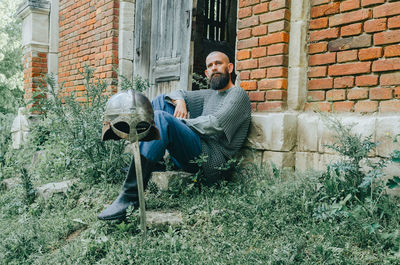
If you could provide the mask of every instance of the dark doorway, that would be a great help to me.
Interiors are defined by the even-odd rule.
[[[194,14],[193,25],[194,56],[193,61],[193,68],[194,78],[198,75],[204,76],[205,64],[206,57],[211,51],[218,50],[227,53],[232,63],[234,63],[235,55],[236,30],[237,12],[237,0],[198,0],[196,9]],[[200,89],[197,85],[193,83],[192,90]]]

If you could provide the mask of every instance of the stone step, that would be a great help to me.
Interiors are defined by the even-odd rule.
[[[13,177],[15,178],[10,178],[2,180],[1,183],[1,188],[3,189],[10,190],[16,186],[22,183],[21,179],[18,177]]]
[[[153,172],[152,174],[151,181],[156,184],[159,190],[164,190],[162,191],[168,190],[168,188],[171,182],[178,178],[184,179],[186,180],[190,180],[190,176],[193,174],[182,171],[166,171],[164,172]]]
[[[47,183],[47,184],[37,187],[37,195],[42,198],[46,200],[50,198],[53,194],[65,193],[69,190],[71,186],[79,181],[78,179],[71,179],[73,180],[68,180],[60,182]]]
[[[157,211],[146,211],[146,223],[147,227],[160,229],[165,228],[170,226],[172,227],[176,227],[182,224],[183,224],[183,222],[182,213],[178,211],[171,211],[167,212]]]

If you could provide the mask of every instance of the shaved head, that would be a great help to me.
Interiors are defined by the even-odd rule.
[[[212,51],[214,52],[209,53],[206,59],[206,63],[207,61],[207,59],[212,56],[217,55],[222,56],[222,58],[220,59],[226,60],[227,63],[231,63],[230,62],[229,58],[225,53],[217,51]]]

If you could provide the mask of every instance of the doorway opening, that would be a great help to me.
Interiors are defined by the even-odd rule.
[[[198,0],[197,2],[196,13],[194,14],[193,33],[194,48],[193,59],[193,78],[198,79],[200,75],[204,77],[205,63],[206,56],[212,51],[218,50],[227,54],[231,62],[234,63],[235,59],[236,28],[237,14],[237,0]],[[192,89],[197,90],[200,88],[197,84],[193,83]],[[235,82],[235,76],[233,73],[232,78]]]

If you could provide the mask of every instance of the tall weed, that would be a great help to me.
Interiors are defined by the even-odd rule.
[[[114,182],[121,180],[123,173],[121,169],[127,166],[129,156],[123,153],[125,145],[125,141],[101,141],[102,121],[103,114],[108,97],[105,95],[108,85],[104,82],[93,77],[93,69],[85,67],[83,73],[85,88],[83,95],[85,99],[83,102],[78,102],[74,92],[67,96],[62,96],[63,84],[57,91],[54,76],[46,77],[47,86],[43,86],[34,96],[34,105],[33,110],[41,113],[39,122],[35,123],[32,129],[30,145],[39,150],[45,150],[47,161],[37,168],[43,176],[68,174],[72,177],[78,176],[83,180],[89,182],[97,182],[101,181]]]

